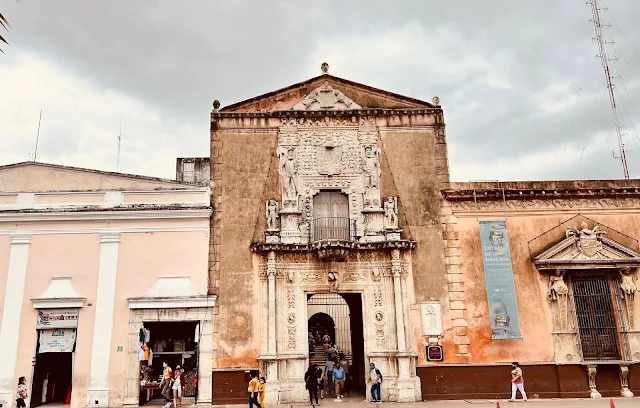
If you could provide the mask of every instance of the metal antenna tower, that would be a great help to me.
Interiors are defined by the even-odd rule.
[[[122,137],[121,133],[122,123],[122,116],[120,119],[119,131],[118,136],[117,147],[118,145],[117,156],[117,171],[119,171],[120,158],[121,146],[121,141]]]
[[[609,25],[602,26],[600,15],[600,11],[606,11],[607,8],[600,9],[598,5],[598,0],[591,0],[586,3],[592,7],[592,18],[591,22],[593,22],[597,41],[599,48],[599,54],[604,72],[607,84],[613,116],[614,124],[617,136],[620,154],[619,158],[622,164],[625,179],[629,179],[629,174],[626,157],[618,116],[613,83],[609,64],[611,60],[607,52],[606,45],[612,43],[605,41],[602,30],[604,26],[606,29]]]

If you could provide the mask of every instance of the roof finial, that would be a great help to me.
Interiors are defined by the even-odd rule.
[[[328,63],[324,62],[321,65],[321,70],[322,74],[328,74],[329,68],[329,67]]]

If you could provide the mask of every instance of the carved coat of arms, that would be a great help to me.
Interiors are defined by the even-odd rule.
[[[318,147],[317,157],[318,167],[318,173],[322,175],[336,175],[341,173],[342,157],[342,148],[335,141],[333,136],[329,133],[323,145]]]
[[[574,237],[578,251],[578,253],[575,258],[599,258],[603,249],[602,243],[601,241],[606,232],[602,230],[596,225],[593,229],[589,229],[586,222],[581,222],[581,229],[574,227],[571,229],[567,229],[566,234],[567,237]]]

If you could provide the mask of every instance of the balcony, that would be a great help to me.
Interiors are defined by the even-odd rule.
[[[314,249],[317,249],[319,258],[323,261],[334,262],[341,262],[346,261],[350,251],[353,247],[355,242],[355,221],[345,217],[321,217],[313,219],[311,233],[311,243]]]

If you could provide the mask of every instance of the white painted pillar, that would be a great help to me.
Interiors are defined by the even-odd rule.
[[[13,394],[17,383],[17,378],[21,376],[29,377],[30,373],[15,373],[21,318],[22,307],[24,300],[24,290],[25,286],[29,251],[30,235],[12,235],[11,240],[9,261],[6,286],[3,309],[2,322],[0,330],[0,368],[0,401],[3,407],[12,407],[14,402]]]
[[[95,318],[90,379],[90,384],[87,393],[87,407],[105,408],[109,406],[108,393],[108,382],[114,309],[119,243],[119,233],[102,233],[99,266]]]

